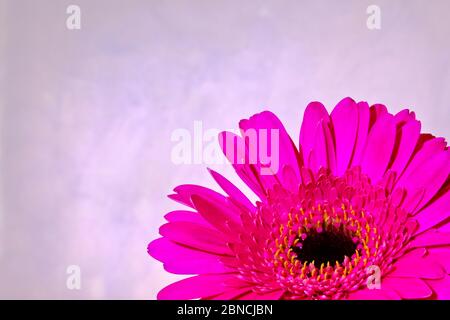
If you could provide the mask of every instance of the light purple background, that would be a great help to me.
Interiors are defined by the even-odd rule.
[[[165,212],[181,207],[165,197],[177,183],[197,183],[214,187],[204,165],[177,166],[171,162],[171,133],[178,128],[192,129],[194,120],[202,120],[205,128],[231,129],[236,127],[238,120],[267,108],[278,114],[296,142],[304,108],[310,100],[321,100],[329,108],[346,96],[371,103],[384,102],[394,113],[405,107],[414,108],[424,130],[448,138],[450,109],[450,0],[344,1],[204,1],[42,0],[0,0],[0,182],[0,298],[153,298],[164,285],[180,277],[168,274],[146,254],[147,243],[156,237]],[[74,292],[66,288],[66,267],[73,264],[80,265],[82,274],[82,289]],[[371,3],[381,6],[382,30],[372,31],[366,27],[366,9]],[[66,6],[78,4],[82,11],[81,30],[71,31],[66,28]],[[242,186],[228,165],[212,166]]]

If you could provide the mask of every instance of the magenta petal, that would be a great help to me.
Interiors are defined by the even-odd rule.
[[[358,126],[358,108],[355,102],[350,98],[345,98],[337,104],[331,114],[331,115],[336,143],[336,171],[337,175],[342,175],[348,167],[355,147],[356,137]]]
[[[327,122],[321,121],[317,127],[316,136],[316,142],[313,149],[310,154],[309,167],[315,171],[317,171],[321,168],[328,168],[334,173],[336,169],[335,160],[335,153],[334,144],[330,129]]]
[[[243,207],[248,209],[251,212],[255,212],[256,208],[250,201],[237,187],[224,177],[222,175],[211,169],[208,169],[210,173],[214,179],[219,185],[230,197],[232,201],[235,201]]]
[[[173,222],[165,224],[160,228],[160,234],[177,243],[209,252],[219,254],[231,254],[231,252],[226,245],[226,239],[221,234],[214,230],[198,224],[189,222],[183,222]]]
[[[366,288],[352,292],[348,295],[348,300],[400,300],[401,298],[394,290],[381,287],[380,289],[370,289]]]
[[[311,151],[313,150],[316,142],[316,136],[319,125],[323,120],[326,124],[330,121],[328,113],[324,106],[319,102],[312,102],[308,104],[305,110],[301,127],[300,134],[300,148],[303,154],[304,160],[305,162],[309,159]]]
[[[160,300],[179,300],[194,299],[216,295],[228,290],[227,286],[225,285],[225,281],[235,276],[231,275],[199,275],[193,277],[187,278],[171,284],[160,291],[156,297]]]
[[[413,153],[420,135],[421,126],[419,121],[414,120],[408,122],[402,126],[399,130],[399,139],[397,148],[394,152],[395,158],[390,168],[392,171],[397,172],[399,176],[404,170]]]
[[[156,259],[164,263],[165,269],[169,272],[177,274],[188,274],[211,273],[223,273],[233,271],[233,270],[226,267],[224,265],[220,260],[219,256],[181,246],[172,242],[166,238],[161,238],[155,240],[149,244],[148,249],[149,254]]]
[[[429,201],[439,190],[447,179],[450,172],[450,152],[446,151],[442,151],[431,157],[428,161],[424,162],[422,166],[418,167],[416,171],[402,177],[396,186],[403,187],[408,190],[407,198],[405,200],[407,203],[410,194],[414,194],[415,191],[422,189],[424,190],[424,194],[418,206],[418,210]]]
[[[232,289],[228,291],[213,296],[209,296],[203,299],[212,300],[238,300],[240,296],[241,296],[250,292],[252,288],[245,287],[247,288]]]
[[[429,249],[431,259],[432,258],[433,259],[442,266],[447,274],[450,274],[450,247],[445,247],[441,248],[433,248]]]
[[[242,231],[241,224],[238,213],[231,209],[225,206],[216,205],[215,203],[204,198],[199,196],[193,195],[192,197],[192,201],[195,207],[202,216],[212,225],[216,228],[226,233],[238,234]]]
[[[385,172],[389,163],[392,153],[396,135],[396,130],[394,121],[392,115],[386,114],[376,121],[369,133],[367,141],[366,147],[361,165],[363,172],[367,174],[373,183],[376,183],[382,176]]]
[[[281,170],[284,166],[288,165],[292,167],[297,178],[300,179],[299,168],[300,167],[298,150],[281,122],[272,112],[264,111],[251,117],[247,120],[241,120],[239,126],[243,134],[248,130],[256,131],[258,138],[258,150],[261,151],[263,145],[267,147],[266,153],[273,155],[275,152],[279,158],[275,168],[271,167],[277,177],[281,177]],[[272,139],[270,137],[272,132],[278,134],[278,138],[276,141],[277,146],[272,146],[271,143],[267,143]],[[264,153],[260,155],[258,151],[258,164],[265,163],[261,157]]]
[[[385,116],[388,112],[386,106],[382,104],[375,104],[371,106],[369,110],[370,112],[370,120],[369,129],[371,129],[376,122],[381,118]]]
[[[248,163],[251,161],[245,158],[247,154],[244,139],[231,132],[221,132],[219,135],[219,143],[224,154],[230,162],[238,175],[251,189],[256,194],[262,199],[265,199],[266,195],[266,188],[262,183],[260,177],[254,164]],[[274,177],[268,176],[269,179]]]
[[[415,120],[415,113],[410,111],[409,109],[403,109],[394,116],[396,121],[398,124],[402,124],[407,122]]]
[[[386,288],[391,290],[395,290],[403,299],[425,299],[429,298],[433,295],[433,291],[430,288],[425,281],[417,278],[396,278],[391,276],[382,279],[381,284],[382,288]]]
[[[221,194],[211,189],[196,185],[187,184],[183,185],[180,185],[174,188],[174,192],[177,194],[169,195],[171,199],[188,206],[194,208],[193,204],[191,200],[192,195],[199,195],[210,199],[224,205],[228,205],[226,198]]]
[[[450,233],[450,221],[449,221],[446,223],[442,224],[437,227],[437,229],[441,232],[443,232]]]
[[[406,278],[413,277],[411,278],[434,279],[439,279],[444,276],[444,272],[441,266],[430,256],[426,254],[426,250],[422,248],[423,249],[416,249],[406,254],[398,259],[394,264],[394,271],[389,274],[389,276],[401,278]]]
[[[205,225],[203,226],[211,227],[211,226],[198,212],[194,212],[182,210],[177,210],[168,213],[164,216],[167,221],[170,222],[182,221],[195,223]]]
[[[448,219],[450,215],[450,191],[448,191],[423,209],[414,217],[419,223],[419,227],[416,233],[420,233],[429,229]]]
[[[428,280],[426,281],[433,291],[435,295],[435,298],[439,300],[450,300],[450,276],[448,275],[443,278],[444,279],[434,280]]]
[[[413,156],[399,180],[399,183],[402,183],[402,180],[412,175],[421,167],[428,161],[437,154],[445,149],[446,143],[443,138],[432,138],[422,143],[418,143],[417,149],[414,152]],[[420,135],[419,140],[426,138],[426,135]]]
[[[411,240],[410,245],[412,247],[428,247],[435,246],[450,245],[450,233],[446,232],[441,232],[437,230],[431,229],[415,237]]]
[[[254,291],[250,291],[249,293],[243,295],[238,298],[240,300],[279,300],[282,296],[284,294],[284,290],[277,290],[272,292],[264,293],[255,293]]]
[[[369,132],[369,127],[370,113],[368,104],[365,102],[360,102],[357,104],[358,112],[358,127],[353,155],[351,163],[351,166],[356,166],[361,164],[362,159],[366,145],[367,141],[367,137]]]

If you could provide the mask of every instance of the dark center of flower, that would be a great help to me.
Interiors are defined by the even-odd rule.
[[[324,230],[320,232],[313,230],[308,232],[305,239],[300,242],[301,246],[293,246],[292,249],[297,255],[297,259],[303,262],[314,262],[315,266],[320,266],[322,263],[327,264],[328,262],[332,264],[336,262],[343,263],[345,256],[350,257],[354,254],[357,248],[357,244],[353,242],[351,235],[343,230],[334,228],[330,230]]]

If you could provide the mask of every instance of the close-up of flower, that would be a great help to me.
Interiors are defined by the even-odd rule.
[[[217,172],[208,170],[225,194],[198,185],[179,185],[169,198],[185,205],[188,209],[172,211],[165,216],[167,223],[160,227],[161,237],[149,243],[148,252],[152,257],[162,262],[167,272],[192,276],[166,286],[158,293],[158,299],[307,299],[450,299],[450,195],[449,188],[450,156],[445,139],[421,132],[421,124],[410,110],[404,110],[392,115],[383,104],[371,105],[345,98],[329,113],[320,102],[311,102],[304,112],[298,145],[288,134],[280,120],[271,112],[265,111],[239,122],[242,136],[223,131],[219,136],[221,148],[238,175],[259,199],[254,204],[233,184]],[[263,148],[272,156],[276,151],[278,162],[274,170],[260,153]],[[268,141],[268,132],[276,132],[276,141]]]

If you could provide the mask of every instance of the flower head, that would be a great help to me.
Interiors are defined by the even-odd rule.
[[[450,298],[450,196],[449,187],[450,157],[445,139],[421,133],[420,123],[412,112],[406,109],[392,116],[382,104],[371,105],[347,98],[340,101],[329,116],[323,105],[317,102],[310,103],[305,110],[298,149],[276,116],[266,111],[240,122],[241,136],[224,131],[220,136],[222,149],[241,179],[253,190],[260,200],[253,203],[235,186],[216,171],[209,171],[226,195],[195,185],[179,185],[169,197],[192,209],[169,212],[166,216],[167,223],[160,228],[161,237],[150,243],[148,249],[150,255],[163,262],[167,272],[196,275],[172,284],[161,290],[158,299],[401,299]]]

